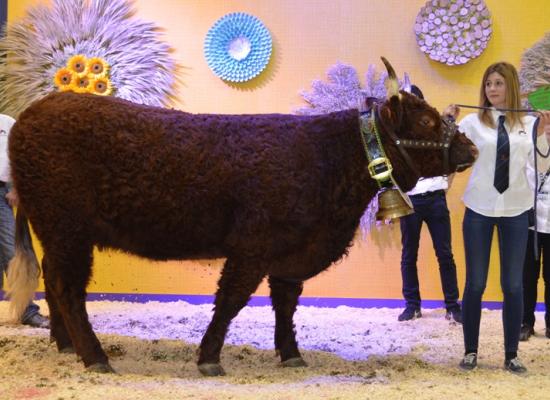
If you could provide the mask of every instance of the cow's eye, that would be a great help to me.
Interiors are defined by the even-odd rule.
[[[432,122],[431,118],[427,117],[422,117],[420,120],[420,124],[426,127],[431,125],[432,123]]]

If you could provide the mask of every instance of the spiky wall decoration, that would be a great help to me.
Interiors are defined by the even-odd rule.
[[[302,115],[314,115],[349,109],[363,109],[366,97],[374,97],[380,99],[386,97],[386,92],[385,82],[388,75],[384,70],[377,78],[374,64],[369,65],[366,75],[365,86],[361,87],[357,71],[353,66],[338,62],[327,70],[328,83],[317,79],[312,82],[312,88],[310,92],[302,91],[301,95],[309,105],[296,109],[295,113]],[[364,239],[371,230],[371,226],[376,225],[376,214],[378,210],[377,196],[375,196],[368,206],[360,221],[360,227]],[[399,81],[401,89],[411,85],[408,74],[404,73],[404,79]]]
[[[41,4],[29,9],[25,17],[8,25],[0,42],[0,112],[16,117],[22,111],[32,102],[55,90],[60,90],[56,75],[75,56],[83,56],[90,60],[103,60],[109,67],[109,79],[112,95],[138,103],[159,106],[168,105],[175,94],[176,64],[170,53],[169,45],[161,41],[158,27],[154,23],[143,21],[133,17],[135,11],[129,0],[52,0],[51,5]]]
[[[382,98],[386,97],[386,89],[384,83],[387,77],[387,72],[381,72],[377,79],[374,65],[370,64],[366,73],[365,86],[362,88],[357,71],[353,66],[338,62],[329,68],[327,72],[328,81],[326,82],[317,79],[312,82],[312,89],[310,92],[306,91],[301,92],[302,97],[309,105],[295,110],[296,113],[302,115],[314,115],[355,108],[361,108],[366,98],[371,97]],[[400,81],[401,86],[410,82],[406,73],[403,82]]]
[[[540,40],[527,50],[524,53],[521,60],[521,64],[519,72],[519,76],[521,92],[525,94],[529,94],[539,88],[550,85],[550,31]],[[527,104],[527,99],[525,101]]]

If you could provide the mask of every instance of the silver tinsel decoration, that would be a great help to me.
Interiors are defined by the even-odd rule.
[[[520,69],[518,74],[519,76],[521,91],[524,94],[528,94],[542,87],[549,86],[550,84],[550,31],[540,40],[531,47],[525,51],[522,57]],[[530,106],[526,98],[523,105]]]
[[[300,93],[304,99],[309,105],[295,110],[295,113],[302,115],[311,115],[327,113],[348,109],[361,108],[367,97],[386,98],[386,89],[384,83],[387,77],[387,72],[381,72],[377,78],[374,64],[370,64],[366,73],[365,86],[362,88],[357,71],[353,66],[339,62],[330,67],[327,73],[328,80],[325,82],[317,79],[312,82],[312,91],[303,91]],[[399,82],[402,87],[407,84],[408,80],[407,74],[405,74],[404,80]]]
[[[89,58],[100,57],[110,65],[110,76],[114,96],[147,105],[164,106],[169,104],[175,93],[175,79],[176,64],[170,53],[169,45],[159,40],[159,28],[153,23],[133,18],[134,10],[129,0],[52,0],[51,5],[41,4],[29,9],[25,17],[8,25],[0,42],[0,112],[16,117],[22,111],[34,101],[57,89],[54,83],[54,76],[59,69],[64,67],[72,56],[83,55]]]

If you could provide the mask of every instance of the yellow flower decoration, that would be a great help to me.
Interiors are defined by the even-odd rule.
[[[67,63],[67,67],[72,71],[73,71],[79,76],[84,76],[88,74],[87,58],[83,55],[75,55],[69,59]]]
[[[75,74],[67,68],[62,68],[57,71],[54,77],[54,82],[58,88],[62,91],[66,91],[71,90],[71,84],[76,78]]]
[[[98,77],[100,78],[92,79],[90,86],[91,88],[90,93],[92,93],[98,95],[107,96],[111,94],[113,89],[111,83],[109,79],[105,77]]]
[[[87,67],[88,73],[93,75],[96,77],[108,76],[107,75],[109,71],[109,65],[106,61],[101,58],[97,57],[92,57],[94,58],[90,58],[87,62]]]
[[[77,77],[77,79],[75,79],[71,85],[71,89],[73,92],[80,93],[89,93],[91,90],[91,81],[87,76],[83,76],[81,77]]]
[[[75,55],[68,60],[66,67],[60,68],[56,73],[54,77],[54,82],[60,91],[72,91],[76,93],[90,93],[105,96],[111,95],[114,90],[109,78],[109,65],[106,61],[99,57],[93,57],[89,59],[84,55]]]

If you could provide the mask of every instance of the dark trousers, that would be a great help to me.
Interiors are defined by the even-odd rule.
[[[5,196],[8,192],[8,187],[4,184],[0,183],[0,290],[2,290],[3,284],[3,275],[7,268],[10,260],[12,259],[15,253],[14,237],[15,233],[15,222],[12,208],[8,203]],[[35,315],[39,309],[38,305],[31,302],[23,314],[21,320],[23,322]]]
[[[401,268],[403,287],[403,294],[407,307],[420,308],[421,302],[417,268],[418,250],[422,225],[424,221],[428,227],[438,261],[441,281],[446,308],[449,310],[460,307],[457,302],[459,295],[457,281],[456,266],[452,255],[450,218],[445,195],[443,190],[420,195],[410,196],[416,213],[400,218],[400,224],[402,236],[402,247]]]
[[[527,211],[515,217],[487,217],[466,208],[463,224],[463,230],[466,266],[466,280],[462,303],[464,341],[466,352],[477,352],[481,313],[481,300],[486,286],[490,257],[492,239],[495,226],[497,227],[500,259],[500,281],[504,299],[503,306],[504,346],[506,352],[516,352],[518,348],[519,336],[521,326],[523,309],[523,286],[522,282],[523,268],[528,232],[528,222]]]
[[[545,305],[545,319],[546,327],[550,328],[550,234],[538,232],[537,237],[538,244],[537,248],[538,260],[535,260],[534,249],[534,231],[529,229],[523,276],[523,299],[524,303],[523,316],[523,323],[532,327],[535,325],[535,310],[537,298],[537,286],[541,268],[541,254],[542,256],[542,271],[545,289],[544,293]]]

